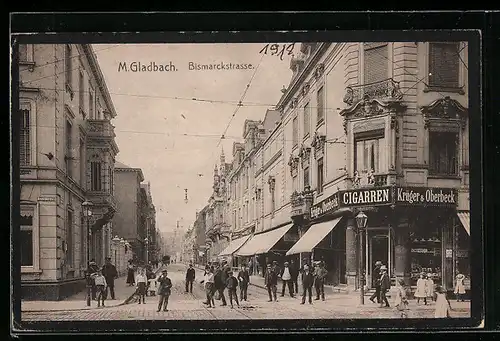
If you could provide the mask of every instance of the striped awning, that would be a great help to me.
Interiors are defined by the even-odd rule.
[[[467,212],[458,212],[457,214],[463,226],[467,233],[468,234],[470,235],[470,212],[466,211]]]
[[[249,235],[231,241],[229,245],[218,255],[219,257],[224,256],[230,256],[241,248],[247,241],[250,237],[250,235]]]
[[[286,253],[287,256],[306,252],[311,252],[338,224],[342,217],[338,217],[332,221],[325,222],[316,224],[310,227],[297,243],[293,245],[291,249]]]
[[[276,245],[281,238],[290,230],[293,225],[293,222],[282,227],[278,228],[258,234],[254,235],[241,249],[236,252],[237,255],[242,256],[251,256],[255,255],[262,254],[269,252],[272,247]]]

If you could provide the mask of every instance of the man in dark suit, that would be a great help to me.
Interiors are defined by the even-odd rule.
[[[219,293],[220,298],[222,302],[222,306],[226,306],[227,305],[226,300],[224,295],[224,291],[227,279],[226,275],[224,275],[223,271],[220,266],[217,266],[217,267],[214,274],[214,286],[215,290]]]
[[[111,262],[111,258],[107,257],[104,265],[102,268],[102,273],[106,280],[107,286],[105,297],[107,298],[108,294],[108,290],[109,292],[112,300],[115,300],[114,281],[118,276],[118,274],[115,266]]]
[[[314,279],[313,274],[310,270],[308,265],[306,263],[303,267],[302,277],[302,281],[303,291],[302,300],[301,304],[305,304],[306,296],[306,292],[308,295],[308,300],[311,305],[312,303],[312,290]]]
[[[374,294],[370,297],[370,300],[374,303],[375,303],[374,299],[376,298],[378,304],[380,304],[380,281],[381,271],[380,269],[382,265],[382,261],[376,261],[375,266],[373,270],[372,277],[372,285],[374,286],[375,290]]]
[[[189,264],[189,266],[186,272],[185,285],[185,292],[188,293],[192,293],[193,283],[195,280],[195,269],[194,269],[192,264]]]
[[[387,272],[387,268],[385,266],[381,266],[381,270],[382,274],[380,278],[380,295],[381,303],[380,307],[383,307],[384,302],[385,303],[385,307],[390,307],[386,294],[390,289],[390,280],[389,276]]]
[[[298,290],[298,280],[299,270],[294,262],[294,260],[292,259],[289,266],[290,268],[290,273],[292,278],[291,280],[294,287],[294,292],[296,293],[300,292]]]
[[[274,297],[274,301],[277,301],[277,285],[278,275],[275,271],[271,266],[271,264],[267,264],[267,270],[265,276],[265,285],[267,289],[269,297],[269,302],[272,302]]]

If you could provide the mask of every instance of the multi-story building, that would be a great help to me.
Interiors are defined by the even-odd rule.
[[[145,248],[145,260],[148,262],[153,262],[159,260],[157,256],[157,250],[156,227],[156,210],[153,201],[151,191],[151,186],[149,181],[146,183],[141,184],[141,191],[144,195],[145,200],[142,211],[144,218],[146,227]]]
[[[90,245],[90,257],[101,263],[110,251],[112,218],[115,211],[113,175],[115,157],[118,152],[111,120],[117,116],[95,54],[90,45],[64,44],[19,45],[19,110],[13,118],[20,124],[21,222],[19,238],[23,298],[50,299],[60,299],[81,290],[85,286],[84,273],[87,266],[87,240]],[[87,220],[82,205],[86,200],[93,203],[89,222],[90,240],[87,231]]]
[[[194,246],[195,250],[194,255],[194,262],[197,264],[206,264],[208,260],[207,255],[208,246],[206,242],[206,212],[208,208],[206,205],[201,211],[196,213],[196,219],[193,225],[194,231]]]
[[[122,163],[116,161],[114,170],[115,174],[115,182],[116,186],[115,194],[117,209],[121,212],[113,217],[113,223],[115,231],[129,243],[133,252],[133,258],[142,261],[146,261],[147,219],[150,207],[146,190],[140,185],[144,180],[143,171],[139,168],[133,168]]]

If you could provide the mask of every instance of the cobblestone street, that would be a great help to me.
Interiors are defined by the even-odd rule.
[[[369,318],[398,318],[399,314],[392,308],[380,308],[368,301],[364,306],[360,306],[356,295],[338,294],[327,297],[326,301],[313,301],[312,305],[300,305],[300,298],[279,297],[278,302],[267,302],[268,296],[264,289],[254,286],[249,287],[249,296],[247,302],[242,302],[240,307],[220,306],[221,302],[216,300],[216,308],[207,308],[202,302],[204,298],[203,286],[199,282],[202,278],[202,272],[197,269],[197,275],[192,294],[185,293],[184,282],[185,265],[175,264],[169,266],[169,276],[175,285],[169,303],[169,312],[156,312],[157,304],[157,297],[147,297],[145,305],[136,303],[104,308],[93,308],[89,310],[47,311],[27,311],[22,313],[22,319],[26,321],[37,321],[51,320],[55,321],[70,320],[197,320],[252,319],[346,319]],[[427,306],[417,305],[413,300],[410,304],[410,317],[417,318],[433,318],[434,310],[432,305]],[[452,301],[452,317],[470,317],[469,302],[461,303]],[[61,301],[61,306],[65,305]]]

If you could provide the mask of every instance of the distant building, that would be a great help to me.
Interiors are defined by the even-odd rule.
[[[58,300],[82,290],[85,286],[84,275],[88,261],[93,258],[99,264],[103,264],[104,258],[110,254],[112,218],[116,209],[113,178],[115,157],[118,153],[112,120],[117,115],[95,54],[90,44],[24,44],[19,46],[19,110],[15,115],[15,122],[20,125],[20,144],[21,216],[19,238],[15,247],[20,254],[22,295],[23,299]],[[87,231],[87,219],[81,204],[86,201],[92,201],[92,215],[89,220],[90,240]],[[89,255],[87,259],[87,241],[90,246]]]

